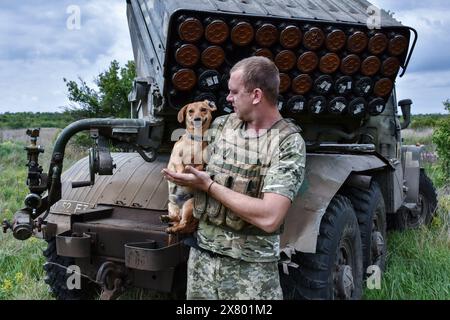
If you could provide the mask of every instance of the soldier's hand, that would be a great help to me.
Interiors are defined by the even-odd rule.
[[[190,166],[186,166],[184,173],[177,173],[163,168],[162,173],[166,179],[178,185],[183,186],[189,187],[197,189],[204,191],[208,191],[207,190],[209,186],[212,181],[210,177],[206,172],[198,170]]]

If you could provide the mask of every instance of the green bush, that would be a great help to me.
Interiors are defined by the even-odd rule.
[[[446,115],[438,114],[421,114],[419,115],[414,115],[412,116],[410,128],[413,129],[435,128],[439,122]]]
[[[440,169],[440,173],[439,178],[437,182],[440,185],[444,185],[450,183],[450,116],[447,115],[437,123],[436,128],[433,135],[433,142],[436,146],[436,149],[439,157]],[[447,100],[444,104],[446,109],[450,112],[450,100]]]

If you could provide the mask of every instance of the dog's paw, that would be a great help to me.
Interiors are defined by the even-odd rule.
[[[166,232],[173,234],[190,234],[196,231],[198,227],[198,220],[196,219],[191,219],[193,220],[188,222],[190,223],[183,222],[166,229]]]
[[[185,234],[190,234],[196,231],[198,228],[199,221],[197,219],[193,219],[193,220],[186,224],[180,231],[180,233]]]
[[[160,217],[160,221],[164,223],[168,223],[175,222],[177,221],[172,217],[169,215],[161,215]]]
[[[172,226],[173,227],[169,227],[165,229],[165,231],[167,234],[174,235],[177,233],[176,228]]]

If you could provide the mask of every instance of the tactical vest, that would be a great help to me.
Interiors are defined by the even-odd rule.
[[[206,170],[215,182],[235,191],[252,197],[261,198],[264,179],[266,172],[277,159],[273,159],[281,143],[290,135],[301,131],[292,119],[282,119],[276,123],[265,133],[256,138],[248,138],[244,137],[243,121],[238,119],[237,114],[231,114],[217,130],[216,138],[212,145],[210,157]],[[194,195],[194,217],[220,227],[244,234],[267,235],[265,232],[241,219],[237,215],[205,192],[197,191]]]

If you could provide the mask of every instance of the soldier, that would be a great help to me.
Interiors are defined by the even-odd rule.
[[[163,169],[166,179],[179,185],[192,187],[197,190],[194,202],[194,216],[200,220],[195,242],[191,244],[188,266],[187,299],[283,299],[278,270],[282,225],[287,212],[303,181],[305,165],[305,145],[298,126],[288,119],[283,119],[277,107],[279,81],[279,71],[271,60],[261,57],[251,57],[238,62],[230,73],[228,102],[234,107],[234,113],[216,118],[211,127],[210,158],[205,172],[188,167],[185,173],[179,174]]]

